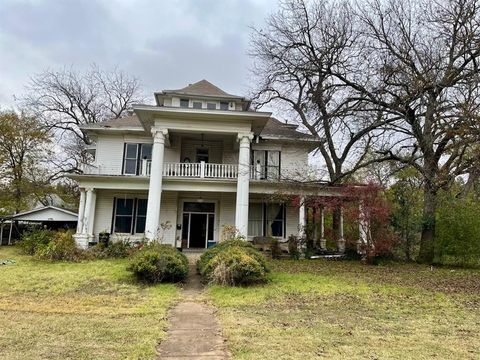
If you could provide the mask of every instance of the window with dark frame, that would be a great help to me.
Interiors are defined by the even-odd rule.
[[[256,179],[267,180],[278,180],[280,177],[280,173],[281,155],[280,151],[266,150],[252,150],[251,165],[253,166],[255,177]]]
[[[202,103],[203,102],[195,101],[192,103],[192,107],[195,109],[202,109]]]
[[[146,214],[147,208],[147,199],[127,198],[114,198],[114,217],[113,232],[118,233],[139,234],[144,233],[145,229]]]
[[[229,110],[229,103],[227,102],[220,102],[220,110]]]
[[[187,99],[180,99],[180,107],[184,108],[188,108],[189,106],[189,100]]]
[[[285,229],[286,225],[286,208],[284,203],[249,203],[248,236],[267,236],[284,238],[286,233]]]
[[[152,153],[152,144],[142,144],[126,143],[124,149],[124,153],[123,174],[128,175],[138,175],[143,174],[143,166],[146,166],[145,162],[151,161]]]
[[[217,104],[215,103],[207,103],[207,109],[210,110],[216,110],[217,106]]]

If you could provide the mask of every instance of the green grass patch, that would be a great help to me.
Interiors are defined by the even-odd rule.
[[[155,346],[165,335],[167,324],[166,311],[178,297],[178,290],[174,285],[164,284],[149,287],[138,285],[130,274],[126,271],[127,259],[90,261],[79,263],[48,263],[34,260],[29,256],[21,255],[17,248],[9,247],[0,247],[0,260],[13,259],[16,263],[12,265],[0,266],[0,359],[155,359]]]
[[[307,359],[318,358],[341,359],[476,359],[480,354],[480,294],[476,291],[480,278],[478,270],[435,269],[413,264],[394,264],[378,267],[365,266],[355,262],[291,261],[274,261],[270,264],[273,270],[270,284],[248,288],[231,288],[216,286],[208,288],[208,297],[219,309],[220,319],[231,350],[235,359]]]

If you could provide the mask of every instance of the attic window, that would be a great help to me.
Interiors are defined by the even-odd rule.
[[[196,101],[194,101],[192,105],[193,105],[193,108],[197,109],[201,109],[202,107],[202,102]]]
[[[216,103],[207,103],[207,109],[210,110],[215,110],[217,106]]]
[[[189,100],[187,99],[180,99],[180,107],[187,108],[189,107]]]
[[[227,110],[229,109],[229,105],[228,102],[220,102],[220,110]]]

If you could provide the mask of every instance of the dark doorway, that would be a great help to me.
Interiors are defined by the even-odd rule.
[[[207,214],[202,214],[192,213],[190,221],[190,239],[189,248],[206,248],[207,223]]]

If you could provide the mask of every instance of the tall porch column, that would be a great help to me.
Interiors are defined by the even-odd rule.
[[[337,249],[339,253],[344,253],[345,251],[344,228],[343,209],[344,208],[340,207],[340,211],[339,228],[339,236],[337,242]]]
[[[152,151],[151,171],[150,176],[149,188],[146,219],[145,235],[149,240],[153,240],[158,236],[160,221],[160,210],[162,186],[164,155],[165,140],[168,133],[167,129],[152,128],[152,133],[154,140]]]
[[[324,206],[321,206],[320,211],[320,247],[322,250],[326,250],[325,227],[325,219],[324,214],[325,216],[325,210]]]
[[[370,229],[367,215],[365,212],[365,208],[363,202],[364,201],[360,201],[359,208],[359,239],[357,243],[357,252],[360,254],[365,254],[368,246],[374,246],[371,244],[369,244]]]
[[[78,234],[82,233],[84,221],[85,207],[85,189],[81,188],[80,191],[79,210],[78,214],[77,229],[77,234]]]
[[[87,233],[89,240],[90,241],[94,239],[94,222],[95,218],[96,200],[96,193],[95,189],[89,189],[91,194],[90,196],[91,200],[89,208],[89,215],[87,223]]]
[[[244,133],[238,134],[239,146],[239,157],[238,172],[237,187],[236,206],[235,225],[240,235],[247,237],[248,233],[248,217],[249,195],[250,165],[250,143],[253,138],[253,133]]]
[[[305,237],[306,233],[306,217],[305,198],[301,197],[300,201],[299,214],[299,233],[298,235],[300,239]]]

